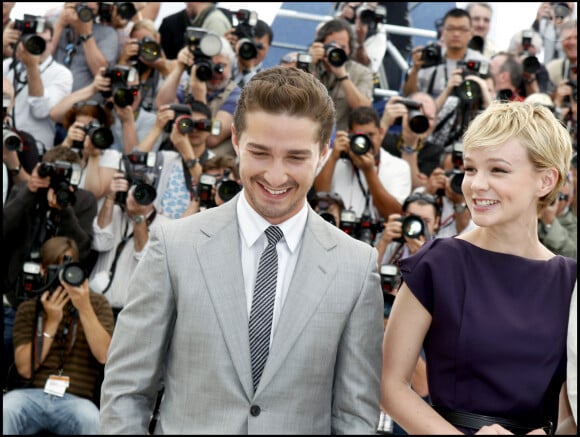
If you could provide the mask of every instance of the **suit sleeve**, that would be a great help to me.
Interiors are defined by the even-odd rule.
[[[113,336],[105,369],[105,374],[101,395],[101,434],[146,434],[156,395],[161,386],[162,371],[168,352],[176,315],[176,307],[173,289],[170,278],[163,227],[152,228],[147,250],[134,272],[129,286],[127,303],[118,317]]]
[[[353,307],[340,343],[336,366],[331,430],[332,434],[376,434],[380,415],[380,378],[382,363],[383,315],[383,300],[377,261],[377,251],[373,249],[367,252],[366,263],[362,262],[360,266],[361,277],[359,295]]]

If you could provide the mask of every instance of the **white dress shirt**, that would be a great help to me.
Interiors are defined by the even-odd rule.
[[[247,312],[249,320],[258,266],[260,257],[267,244],[267,239],[264,232],[271,224],[258,214],[247,201],[243,189],[237,205],[237,211],[240,231],[242,268],[244,279],[244,285],[247,301]],[[306,202],[303,207],[296,215],[277,226],[282,230],[284,236],[278,243],[276,247],[278,255],[278,273],[270,342],[271,343],[296,265],[308,214],[308,208]]]

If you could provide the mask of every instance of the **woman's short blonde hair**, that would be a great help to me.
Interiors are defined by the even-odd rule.
[[[470,150],[484,148],[499,147],[512,138],[517,138],[527,150],[529,158],[532,164],[538,171],[554,168],[558,171],[558,180],[552,191],[538,200],[538,212],[555,200],[570,168],[573,149],[570,134],[563,125],[547,107],[524,102],[503,102],[495,101],[471,122],[463,137],[463,149],[464,153]]]

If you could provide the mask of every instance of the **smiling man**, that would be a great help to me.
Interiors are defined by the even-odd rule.
[[[157,391],[164,386],[156,434],[375,434],[378,426],[383,306],[376,250],[339,230],[312,210],[305,198],[328,148],[335,117],[334,105],[325,87],[312,75],[295,68],[276,66],[257,73],[243,88],[234,117],[231,139],[237,154],[243,191],[225,204],[166,224],[151,233],[149,247],[137,268],[129,288],[129,298],[118,319],[107,364],[101,402],[101,432],[105,434],[145,434]]]

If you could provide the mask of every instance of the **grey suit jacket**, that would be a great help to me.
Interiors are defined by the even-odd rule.
[[[350,237],[309,210],[301,251],[273,339],[268,360],[255,394],[252,385],[246,301],[241,263],[240,239],[236,210],[238,196],[226,204],[189,217],[168,222],[151,232],[149,245],[129,284],[129,299],[117,321],[106,365],[101,400],[101,433],[106,434],[145,434],[157,391],[162,383],[166,388],[155,433],[172,434],[375,434],[379,419],[380,375],[382,363],[383,303],[375,249]]]

